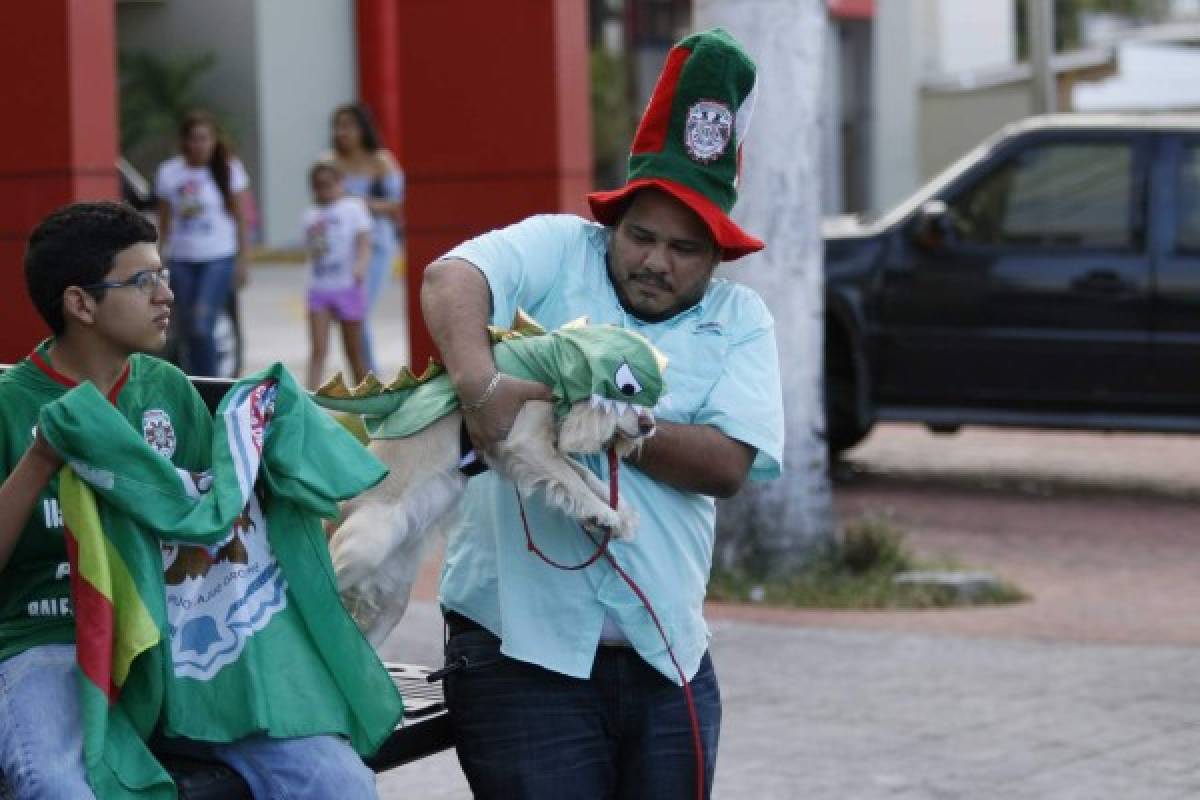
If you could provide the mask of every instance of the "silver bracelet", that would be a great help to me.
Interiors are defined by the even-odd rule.
[[[464,412],[474,412],[480,410],[490,399],[499,385],[502,376],[502,372],[496,371],[483,392],[478,399],[470,403],[463,403],[461,407]]]

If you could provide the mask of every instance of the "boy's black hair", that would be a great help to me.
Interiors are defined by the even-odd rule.
[[[158,235],[154,225],[129,206],[115,202],[101,201],[75,203],[56,210],[41,221],[29,236],[24,258],[24,267],[28,294],[36,309],[55,335],[61,335],[65,329],[62,300],[64,291],[71,286],[83,286],[103,281],[112,268],[115,255],[136,243],[156,243]],[[97,300],[103,299],[104,289],[90,290]]]

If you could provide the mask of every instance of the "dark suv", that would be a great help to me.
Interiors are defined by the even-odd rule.
[[[874,220],[828,220],[825,226],[826,328],[825,366],[829,446],[836,452],[855,445],[880,420],[916,421],[945,432],[966,424],[1121,430],[1200,432],[1200,116],[1060,115],[1032,118],[1007,127],[966,156],[895,209]]]

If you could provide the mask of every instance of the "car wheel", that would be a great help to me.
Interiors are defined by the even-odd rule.
[[[827,333],[826,371],[824,378],[827,443],[831,454],[835,455],[860,443],[871,430],[871,424],[861,418],[858,407],[854,370],[849,351],[839,336],[831,336]]]

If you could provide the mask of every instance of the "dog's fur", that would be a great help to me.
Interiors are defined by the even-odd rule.
[[[455,411],[409,438],[372,440],[370,450],[391,468],[387,478],[371,490],[348,502],[330,543],[343,602],[374,646],[379,647],[405,612],[425,544],[461,496],[468,479],[458,470],[461,412]],[[575,404],[557,426],[552,403],[532,400],[521,409],[507,438],[498,444],[495,453],[483,455],[488,465],[513,481],[524,497],[541,488],[547,503],[579,521],[585,528],[626,540],[633,537],[638,520],[635,511],[619,500],[615,510],[608,505],[608,486],[567,454],[600,452],[612,445],[621,458],[635,451],[654,430],[654,420],[649,410],[628,405],[620,412],[584,401]]]

